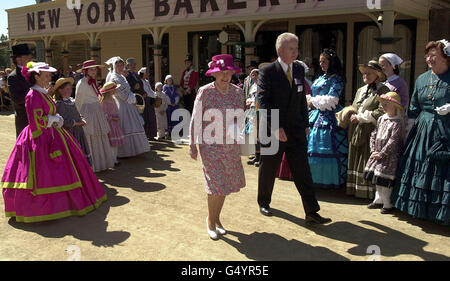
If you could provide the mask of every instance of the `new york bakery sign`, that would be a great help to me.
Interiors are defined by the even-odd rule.
[[[8,10],[10,38],[34,35],[51,34],[90,31],[88,30],[111,29],[130,25],[143,26],[149,26],[157,24],[184,23],[189,22],[193,23],[212,19],[217,20],[233,17],[239,17],[258,16],[263,15],[267,17],[286,14],[303,13],[322,10],[344,11],[350,8],[367,8],[367,0],[98,0],[94,1],[66,0],[58,0],[45,4],[30,6],[30,10],[18,9]]]

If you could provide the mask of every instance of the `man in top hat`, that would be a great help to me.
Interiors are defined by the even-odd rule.
[[[139,76],[137,70],[137,63],[135,59],[136,58],[128,58],[126,61],[126,66],[128,74],[126,77],[127,80],[133,93],[142,94],[146,93],[145,92],[143,88],[143,84],[142,81]]]
[[[193,67],[193,56],[188,54],[185,60],[185,69],[181,75],[180,86],[180,90],[183,94],[183,99],[184,107],[192,114],[195,99],[196,95],[196,89],[198,81],[199,75],[198,77],[198,72],[195,71]]]
[[[21,73],[22,68],[29,62],[32,60],[32,54],[27,44],[20,44],[12,46],[12,56],[13,62],[16,67],[7,78],[8,91],[9,91],[15,113],[16,138],[20,134],[23,129],[28,125],[28,120],[25,107],[25,98],[30,88],[29,83]]]

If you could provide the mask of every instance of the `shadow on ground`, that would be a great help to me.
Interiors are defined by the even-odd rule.
[[[163,159],[168,156],[160,153],[163,151],[172,151],[171,148],[178,149],[180,148],[170,142],[152,142],[152,151],[130,158],[122,158],[118,160],[122,163],[112,170],[96,173],[97,177],[107,184],[119,187],[130,188],[135,191],[140,192],[154,192],[162,190],[166,188],[164,184],[153,182],[147,182],[143,179],[157,178],[167,176],[163,171],[180,172],[180,169],[171,167],[174,162],[175,161]]]
[[[428,261],[439,261],[444,260],[449,261],[450,257],[436,253],[425,251],[423,248],[429,244],[425,241],[421,240],[408,235],[391,228],[369,221],[361,221],[359,222],[369,227],[367,228],[347,222],[336,222],[326,225],[319,225],[313,226],[306,224],[304,219],[299,218],[277,209],[272,209],[274,216],[284,219],[300,226],[305,227],[319,235],[338,241],[354,244],[357,245],[347,251],[354,256],[366,256],[373,253],[368,253],[369,246],[374,245],[379,247],[381,256],[390,257],[394,257],[400,255],[406,254],[414,255]]]
[[[77,239],[84,241],[90,241],[94,245],[100,247],[111,247],[119,244],[130,238],[130,233],[125,231],[107,231],[108,225],[106,219],[111,207],[116,207],[121,206],[131,201],[127,198],[122,196],[118,196],[116,190],[104,186],[108,199],[97,209],[92,211],[84,216],[78,217],[73,216],[57,220],[34,223],[27,223],[17,222],[12,217],[8,222],[12,227],[26,231],[35,233],[48,238],[62,238],[68,235],[72,236]]]
[[[234,247],[248,258],[253,260],[264,261],[270,260],[273,261],[299,261],[306,260],[319,261],[323,260],[344,261],[348,260],[348,259],[324,247],[315,247],[294,239],[288,240],[281,236],[273,233],[259,232],[254,232],[249,235],[232,231],[227,231],[228,235],[220,237],[222,240]],[[226,237],[229,236],[234,236],[238,238],[239,243]]]

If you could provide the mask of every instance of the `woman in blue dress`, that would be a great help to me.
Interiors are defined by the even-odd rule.
[[[449,165],[450,155],[450,44],[447,40],[441,40],[436,42],[432,41],[428,43],[425,49],[426,61],[430,70],[422,74],[417,78],[408,113],[408,118],[415,119],[414,124],[407,138],[398,168],[397,182],[393,191],[391,200],[399,210],[410,215],[415,218],[425,219],[444,225],[450,226],[450,170]]]
[[[334,50],[325,49],[320,56],[320,66],[325,73],[315,80],[311,88],[312,92],[311,96],[307,97],[310,110],[309,117],[310,131],[308,135],[308,151],[309,161],[313,181],[318,187],[327,188],[339,188],[345,183],[347,168],[347,157],[348,149],[347,132],[341,128],[337,126],[336,113],[340,111],[342,107],[339,103],[340,98],[344,95],[344,81],[341,62]]]

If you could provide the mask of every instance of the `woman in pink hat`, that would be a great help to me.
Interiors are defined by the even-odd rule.
[[[37,222],[57,219],[74,215],[81,216],[97,208],[107,198],[105,191],[93,172],[80,145],[75,139],[63,126],[65,120],[56,112],[56,105],[47,91],[52,75],[57,70],[44,63],[31,63],[22,69],[22,73],[32,86],[25,99],[25,106],[29,123],[22,131],[17,140],[16,144],[6,165],[0,186],[3,187],[3,193],[6,217],[14,217],[19,222]]]
[[[94,172],[105,170],[114,167],[114,159],[108,136],[110,130],[109,125],[99,101],[101,95],[97,83],[96,78],[98,70],[102,66],[97,64],[94,60],[85,61],[81,70],[84,74],[84,77],[77,84],[75,94],[75,104],[79,112],[86,119],[86,124],[83,128],[88,142],[91,153],[92,165]]]
[[[190,156],[196,161],[198,154],[197,145],[198,143],[201,157],[206,187],[208,210],[208,216],[206,220],[207,231],[211,239],[218,240],[218,234],[224,235],[226,232],[220,220],[220,213],[226,196],[241,189],[245,186],[245,176],[241,161],[239,145],[234,141],[227,141],[227,134],[234,133],[236,124],[228,127],[226,123],[226,113],[230,110],[237,110],[245,108],[245,97],[242,89],[230,83],[233,74],[241,72],[239,68],[234,67],[232,55],[218,55],[213,57],[206,75],[215,77],[215,81],[200,88],[195,100],[192,118],[190,125]],[[212,123],[216,129],[208,138],[208,130]],[[217,132],[217,126],[221,127],[222,132]],[[205,120],[212,120],[210,114],[215,121],[202,121]]]

